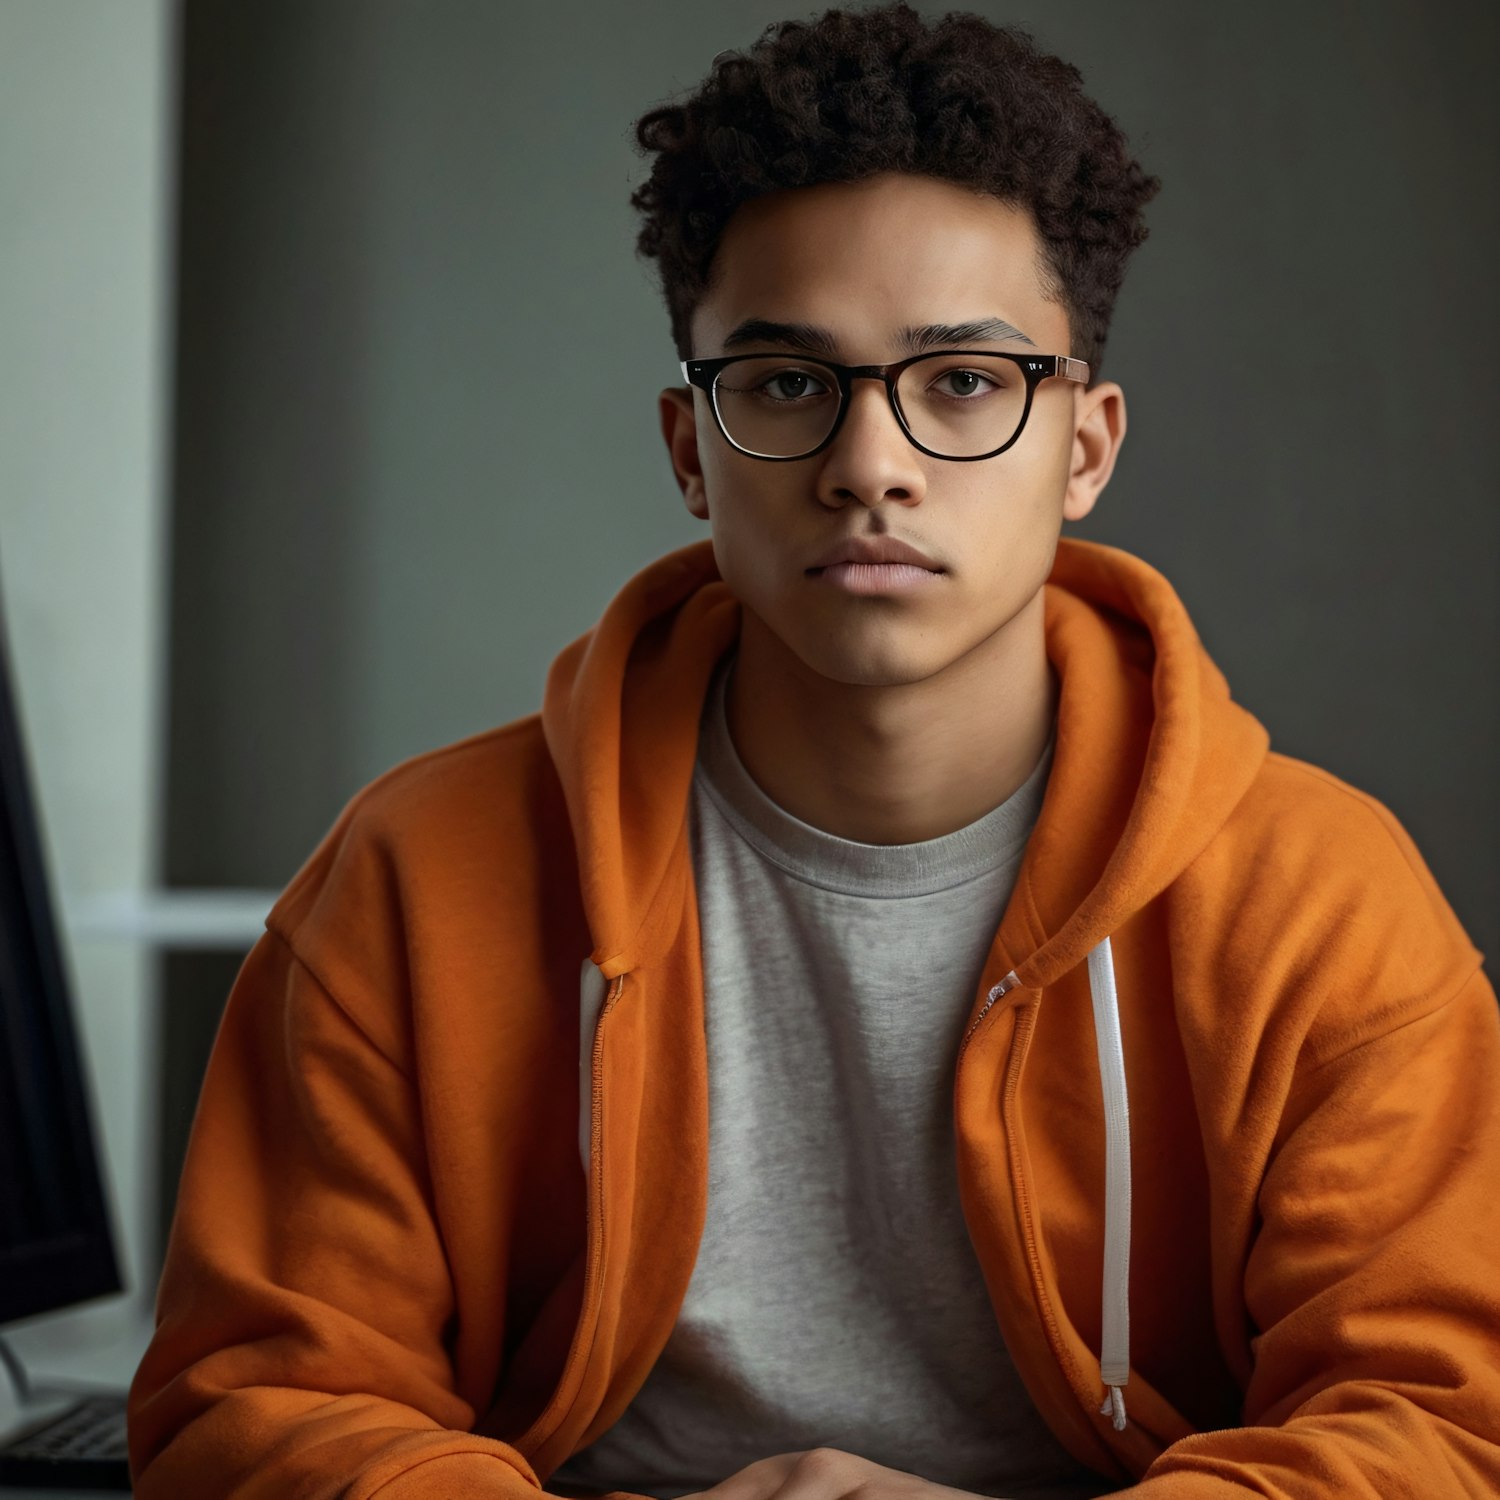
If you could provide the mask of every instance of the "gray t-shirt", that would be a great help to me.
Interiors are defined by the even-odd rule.
[[[706,701],[692,799],[692,849],[703,936],[710,1119],[707,1219],[694,1271],[671,1338],[622,1419],[556,1473],[554,1483],[672,1497],[708,1487],[757,1459],[826,1445],[973,1492],[1035,1500],[1081,1500],[1114,1487],[1068,1455],[1037,1413],[1008,1356],[960,1210],[952,1117],[953,1067],[980,976],[1045,791],[1052,746],[1008,801],[967,827],[926,842],[881,847],[844,840],[797,820],[766,797],[737,758],[723,708],[731,658],[719,670]]]

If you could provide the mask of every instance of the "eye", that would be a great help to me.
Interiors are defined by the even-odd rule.
[[[755,388],[758,393],[773,401],[790,402],[826,394],[828,390],[826,383],[811,372],[803,369],[789,368],[773,372],[762,379]]]
[[[991,377],[976,370],[965,368],[958,368],[945,371],[935,380],[930,388],[942,395],[957,398],[971,398],[984,395],[987,391],[999,388],[997,382]]]

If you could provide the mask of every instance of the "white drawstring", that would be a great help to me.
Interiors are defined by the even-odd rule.
[[[1124,1430],[1127,1419],[1121,1387],[1129,1381],[1129,1316],[1128,1283],[1131,1201],[1129,1118],[1124,1059],[1110,938],[1106,937],[1088,954],[1088,971],[1105,1114],[1106,1142],[1105,1216],[1100,1375],[1107,1394],[1099,1412],[1111,1416],[1114,1430]]]

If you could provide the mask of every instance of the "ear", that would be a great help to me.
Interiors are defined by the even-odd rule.
[[[661,427],[675,475],[689,513],[704,521],[709,518],[706,490],[697,441],[698,430],[694,391],[691,387],[665,388],[659,396],[659,411]]]
[[[1075,388],[1075,430],[1070,469],[1063,505],[1063,516],[1070,521],[1082,520],[1091,512],[1099,495],[1111,476],[1127,427],[1126,407],[1123,389],[1116,382],[1101,382],[1085,390]]]

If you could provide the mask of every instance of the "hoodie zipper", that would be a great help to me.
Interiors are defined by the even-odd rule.
[[[1035,1006],[1021,1007],[1002,1090],[1001,1109],[1006,1120],[1007,1154],[1012,1197],[1033,1290],[1041,1311],[1043,1336],[1075,1397],[1086,1411],[1092,1431],[1094,1407],[1081,1395],[1083,1389],[1053,1326],[1052,1301],[1041,1260],[1028,1185],[1009,1124],[1017,1103],[1021,1067],[1030,1048],[1035,1022]],[[1122,1057],[1113,1071],[1108,1067],[1098,996],[1107,972],[1111,1013],[1115,1016],[1111,1047],[1119,1052],[1118,1020],[1113,998],[1113,973],[1108,938],[1090,955],[1090,996],[1094,999],[1096,1036],[1100,1037],[1100,1069],[1105,1081],[1105,1110],[1125,1115]],[[1124,1430],[1126,1415],[1120,1388],[1128,1379],[1128,1308],[1120,1313],[1117,1327],[1110,1313],[1109,1279],[1107,1275],[1103,1301],[1105,1322],[1115,1329],[1106,1342],[1109,1353],[1101,1353],[1100,1378],[1106,1385],[1106,1399],[1098,1414],[1110,1416],[1115,1430]],[[967,1048],[990,1011],[1000,999],[1021,986],[1013,969],[992,989],[963,1037],[955,1069],[955,1087]],[[1126,1158],[1123,1189],[1125,1238],[1117,1280],[1127,1276],[1129,1203],[1128,1133],[1122,1148],[1114,1145],[1117,1132],[1110,1128],[1111,1156],[1122,1149]],[[1112,1158],[1107,1171],[1111,1184],[1118,1173],[1118,1165]],[[1120,1079],[1117,1104],[1110,1080],[1117,1073]],[[1109,1236],[1110,1221],[1119,1218],[1106,1210],[1106,1240]]]
[[[552,1399],[515,1446],[528,1458],[555,1435],[571,1408],[562,1402],[562,1394],[573,1382],[575,1376],[585,1367],[592,1352],[602,1292],[604,1261],[602,1075],[603,1023],[623,992],[624,975],[612,979],[596,1021],[591,1056],[591,1111],[585,1280],[579,1318],[565,1363]]]
[[[1026,1190],[1015,1143],[1009,1124],[1015,1108],[1021,1066],[1030,1047],[1035,1021],[1035,1008],[1022,1006],[1018,1016],[1002,1087],[1000,1106],[1006,1122],[1006,1164],[1008,1183],[1023,1252],[1035,1297],[1041,1312],[1040,1329],[1045,1346],[1064,1374],[1077,1400],[1076,1382],[1068,1376],[1069,1364],[1054,1337],[1051,1327],[1050,1303],[1041,1267],[1029,1194]],[[966,1051],[984,1019],[999,1000],[1020,986],[1012,970],[990,993],[968,1030],[961,1045],[955,1074],[956,1084]]]
[[[964,1051],[986,1017],[998,1000],[1019,986],[1019,981],[1014,970],[1010,970],[1001,981],[991,988],[985,1002],[973,1019],[961,1042],[958,1059],[960,1062]]]

